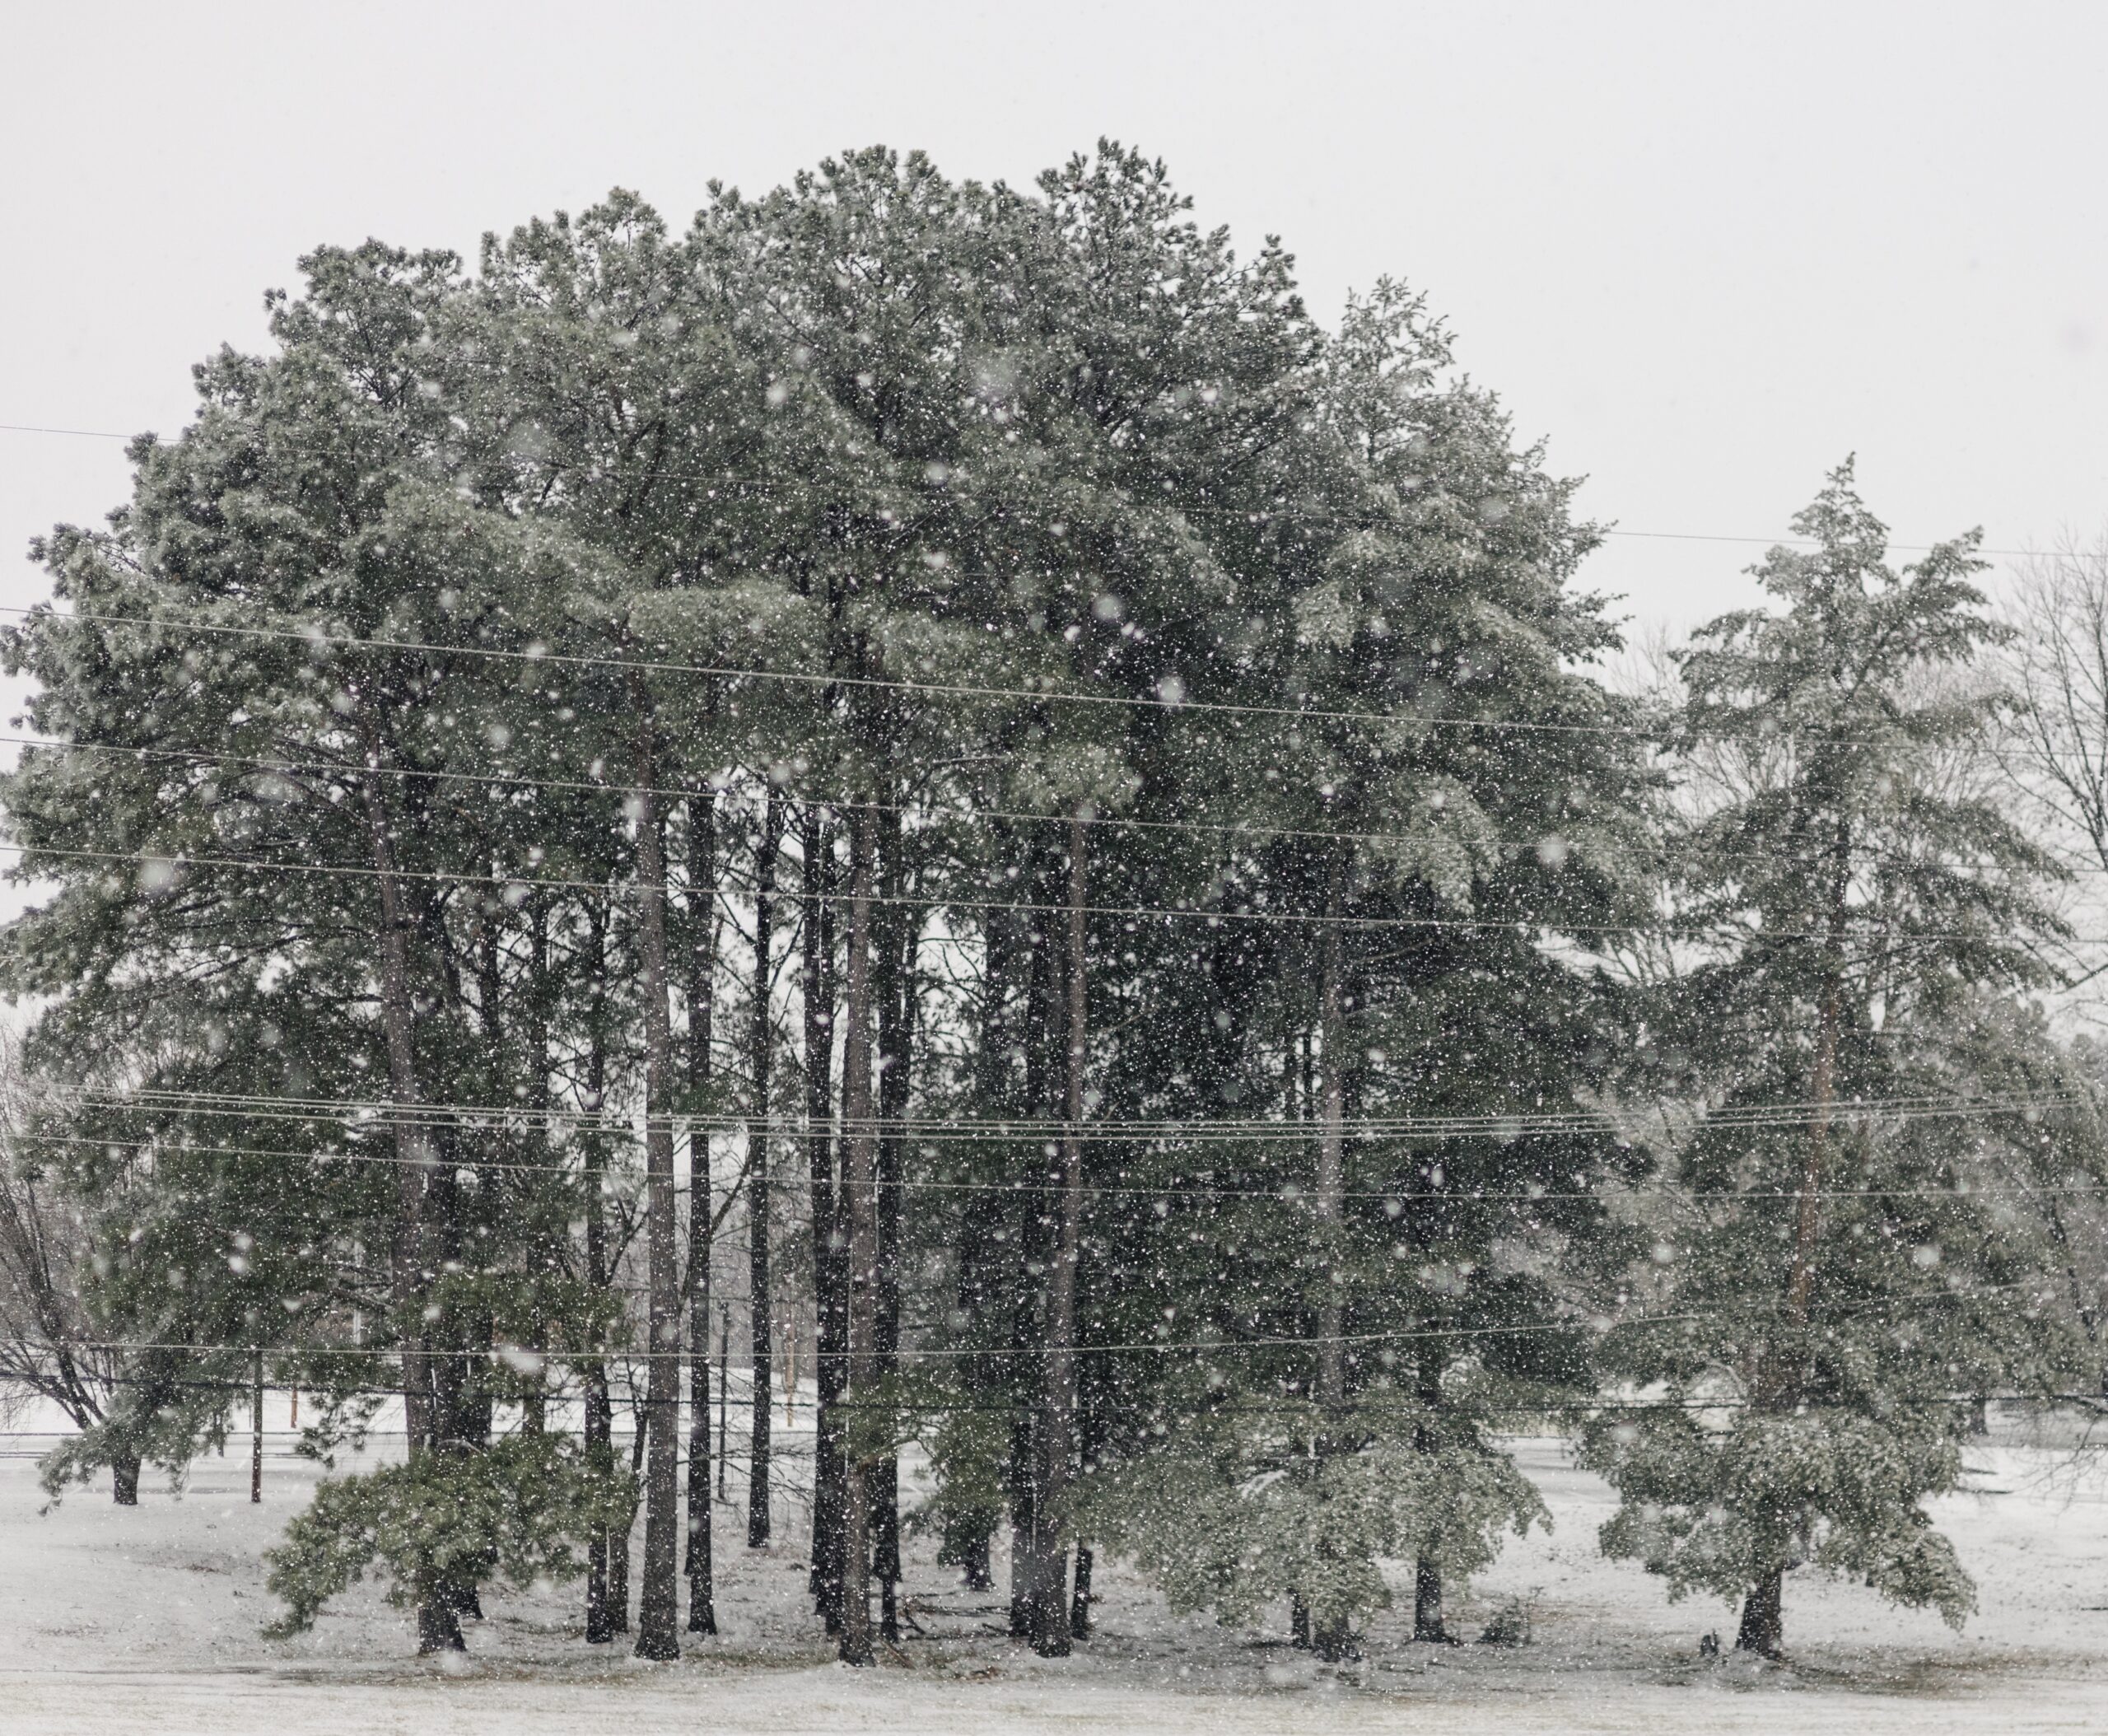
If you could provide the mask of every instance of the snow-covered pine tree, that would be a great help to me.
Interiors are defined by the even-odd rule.
[[[1321,1650],[1350,1651],[1357,1620],[1390,1599],[1379,1558],[1418,1557],[1423,1631],[1439,1628],[1440,1578],[1482,1563],[1502,1528],[1541,1515],[1535,1495],[1485,1438],[1502,1407],[1586,1373],[1574,1355],[1485,1355],[1498,1337],[1561,1347],[1552,1272],[1596,1234],[1593,1211],[1527,1197],[1573,1190],[1617,1155],[1602,1139],[1453,1139],[1430,1150],[1360,1133],[1361,1118],[1455,1106],[1468,1113],[1569,1107],[1607,1065],[1607,1010],[1584,974],[1541,950],[1536,936],[1619,909],[1619,838],[1630,828],[1633,779],[1611,704],[1584,664],[1611,640],[1594,600],[1567,588],[1590,536],[1566,517],[1567,490],[1513,445],[1491,400],[1446,376],[1446,346],[1412,298],[1387,285],[1281,393],[1317,436],[1273,447],[1264,492],[1294,510],[1246,515],[1258,546],[1235,548],[1240,619],[1207,623],[1189,691],[1309,713],[1262,725],[1171,724],[1145,758],[1138,810],[1229,822],[1220,851],[1200,860],[1206,902],[1230,917],[1202,939],[1182,925],[1132,992],[1156,1038],[1123,1052],[1112,1097],[1126,1111],[1279,1122],[1283,1131],[1168,1141],[1122,1176],[1164,1181],[1154,1217],[1122,1201],[1116,1337],[1201,1342],[1129,1382],[1093,1510],[1111,1538],[1161,1575],[1178,1600],[1240,1615],[1290,1596]],[[1201,853],[1184,839],[1154,847],[1168,857]]]
[[[60,1477],[141,1444],[175,1464],[223,1430],[243,1346],[280,1346],[332,1431],[370,1416],[394,1359],[413,1453],[456,1462],[487,1436],[490,1400],[537,1385],[491,1351],[539,1318],[582,1310],[535,1252],[569,1211],[533,1134],[427,1109],[429,1076],[455,1078],[473,1101],[532,1094],[543,1067],[520,1041],[529,913],[501,894],[558,828],[517,806],[454,800],[465,758],[484,777],[527,743],[518,688],[487,653],[521,648],[566,567],[549,541],[455,492],[450,424],[418,386],[413,357],[454,296],[451,260],[371,247],[310,259],[309,296],[274,308],[274,357],[222,356],[200,371],[201,414],[180,441],[138,446],[133,500],[106,535],[63,530],[45,545],[58,590],[77,613],[34,616],[10,641],[15,667],[37,678],[39,727],[69,744],[27,758],[7,791],[12,824],[62,890],[15,927],[15,987],[50,997],[32,1043],[100,1135],[76,1180],[86,1196],[128,1200],[105,1286],[114,1330],[162,1345],[163,1374],[50,1467]],[[452,1645],[487,1550],[445,1547],[452,1590],[420,1600],[421,1644]],[[370,1105],[371,1117],[297,1116],[278,1106],[286,1098]],[[114,1167],[138,1185],[105,1188],[93,1171]],[[557,1449],[550,1474],[583,1474]]]
[[[1972,532],[1899,569],[1887,564],[1886,530],[1862,502],[1846,463],[1792,527],[1812,548],[1777,548],[1754,570],[1774,606],[1725,616],[1698,632],[1679,661],[1686,698],[1674,737],[1696,814],[1681,842],[1677,928],[1701,959],[1673,987],[1659,1032],[1709,1113],[1677,1160],[1686,1194],[1680,1222],[1658,1225],[1666,1278],[1649,1289],[1660,1322],[1628,1325],[1613,1338],[1615,1364],[1638,1391],[1592,1426],[1584,1457],[1612,1480],[1621,1501],[1602,1543],[1667,1578],[1672,1596],[1699,1589],[1742,1602],[1738,1647],[1769,1656],[1782,1648],[1784,1577],[1802,1565],[1854,1575],[1897,1602],[1931,1605],[1958,1626],[1972,1604],[1970,1582],[1921,1503],[1956,1483],[1971,1395],[2040,1382],[2056,1364],[2059,1336],[2034,1288],[2038,1251],[2017,1219],[1980,1192],[1970,1122],[1912,1111],[1980,1092],[1981,1047],[1968,1037],[1985,997],[2022,992],[2046,980],[2032,942],[2059,929],[2041,894],[2055,866],[1995,801],[1942,778],[1942,757],[1971,742],[2012,702],[1976,662],[2001,631],[1984,614]],[[2026,1091],[1977,1112],[1989,1118],[2025,1114]]]

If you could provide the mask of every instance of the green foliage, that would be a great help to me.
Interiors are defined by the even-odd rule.
[[[389,1577],[389,1598],[398,1605],[413,1606],[496,1580],[524,1587],[539,1579],[571,1579],[584,1570],[581,1551],[593,1535],[628,1523],[635,1510],[634,1479],[609,1462],[596,1463],[573,1443],[554,1435],[509,1436],[471,1454],[428,1454],[362,1475],[322,1480],[309,1510],[291,1523],[284,1542],[268,1552],[269,1588],[286,1610],[265,1631],[277,1638],[307,1631],[328,1601],[349,1588],[376,1563]]]
[[[916,1527],[935,1533],[939,1538],[938,1559],[940,1565],[963,1566],[972,1557],[975,1543],[997,1530],[1006,1505],[1005,1458],[1009,1444],[1005,1418],[987,1410],[952,1407],[935,1412],[925,1438],[935,1478],[934,1486],[911,1515]]]
[[[1461,1581],[1495,1556],[1504,1533],[1551,1524],[1540,1496],[1506,1456],[1456,1433],[1432,1449],[1392,1435],[1321,1459],[1291,1435],[1244,1425],[1228,1415],[1182,1427],[1175,1442],[1101,1473],[1086,1495],[1082,1519],[1094,1533],[1137,1561],[1179,1611],[1214,1610],[1224,1622],[1251,1621],[1269,1602],[1299,1594],[1319,1622],[1358,1620],[1392,1601],[1380,1560],[1425,1554]]]
[[[884,948],[914,965],[890,1099],[944,1136],[888,1141],[916,1181],[898,1258],[906,1339],[958,1352],[880,1386],[850,1435],[873,1458],[919,1432],[938,1479],[922,1514],[957,1558],[1028,1499],[1050,1237],[1043,1118],[1063,1114],[1067,821],[1086,824],[1089,1140],[1078,1328],[1082,1482],[1066,1523],[1136,1556],[1183,1606],[1243,1616],[1285,1591],[1339,1621],[1381,1606],[1387,1556],[1466,1576],[1543,1510],[1497,1443],[1513,1417],[1627,1382],[1668,1395],[1589,1437],[1627,1504],[1607,1538],[1686,1589],[1727,1592],[1790,1560],[1835,1567],[1952,1612],[1966,1599],[1917,1504],[1949,1483],[1955,1391],[2057,1374],[2073,1304],[2036,1293],[2066,1228],[1953,1191],[1997,1168],[2039,1179],[2100,1164],[2092,1120],[1839,1116],[1819,1155],[1827,1198],[1812,1253],[1783,1205],[1807,1171],[1809,1101],[2036,1094],[2070,1070],[2018,999],[2041,984],[2048,859],[1971,772],[1970,753],[2012,703],[1980,670],[1994,645],[1967,538],[1898,572],[1844,469],[1758,572],[1774,602],[1700,631],[1663,765],[1595,669],[1617,629],[1577,576],[1598,537],[1412,292],[1385,280],[1321,328],[1277,245],[1240,258],[1146,157],[1108,144],[1019,189],[949,180],[921,155],[856,152],[755,200],[720,188],[683,233],[628,193],[491,238],[475,265],[373,244],[313,254],[301,294],[273,300],[271,351],[210,359],[183,435],[137,446],[133,498],[105,530],[61,526],[40,548],[58,601],[0,637],[43,737],[0,784],[22,875],[56,889],[7,929],[4,987],[37,1006],[30,1056],[59,1091],[35,1129],[83,1212],[86,1314],[132,1354],[110,1414],[46,1466],[54,1486],[140,1454],[173,1468],[224,1435],[257,1346],[319,1407],[317,1451],[356,1434],[421,1339],[437,1350],[437,1435],[474,1449],[327,1485],[277,1560],[292,1627],[376,1560],[413,1602],[486,1575],[554,1571],[634,1493],[566,1447],[501,1426],[627,1337],[642,1029],[632,775],[643,732],[669,825],[672,945],[697,1016],[744,970],[750,862],[728,843],[706,883],[685,829],[707,791],[730,840],[766,798],[790,808],[789,857],[854,801],[886,814]],[[409,1159],[373,1105],[401,1088],[380,1013],[381,859],[399,895],[422,1111]],[[749,1106],[722,1024],[656,1107],[718,1116]],[[1657,1152],[1606,1131],[1602,1107],[1659,1091],[1690,1106],[1696,1132]],[[1312,1203],[1327,1070],[1337,1068],[1345,1198],[1321,1217]],[[1613,975],[1604,936],[1635,933],[1676,955],[1663,981]],[[1344,1332],[1344,1405],[1313,1405],[1327,1322]],[[775,920],[809,936],[844,913],[783,892]],[[1336,918],[1337,1026],[1318,1007],[1327,909]],[[1677,1197],[1658,1214],[1625,1197],[1660,1157]],[[1673,1406],[1714,1399],[1755,1407],[1714,1433]],[[786,970],[775,1027],[795,1031],[803,973]],[[1814,1262],[1807,1318],[1783,1304]],[[807,1100],[784,1066],[776,1110]]]
[[[1675,927],[1696,960],[1651,1009],[1667,1068],[1702,1113],[1675,1156],[1686,1195],[1663,1238],[1644,1315],[1611,1333],[1604,1361],[1651,1402],[1593,1425],[1584,1451],[1621,1496],[1603,1544],[1666,1576],[1674,1594],[1701,1589],[1732,1598],[1800,1564],[1853,1575],[1897,1600],[1932,1604],[1957,1624],[1971,1605],[1968,1580],[1919,1504],[1954,1486],[1967,1394],[2050,1388],[2069,1365],[2070,1339],[2049,1302],[2042,1225],[2001,1197],[2008,1178],[2091,1160],[2087,1117],[2049,1125],[2008,1107],[2040,1094],[2059,1070],[2039,1026],[2005,999],[2045,980],[2035,942],[2062,931],[2040,891],[2054,866],[1971,774],[1970,753],[2012,701],[1972,663],[2003,632],[1984,615],[1972,537],[1941,546],[1900,572],[1885,564],[1886,532],[1857,497],[1848,464],[1793,525],[1816,548],[1775,551],[1756,572],[1779,607],[1727,616],[1700,631],[1681,664],[1687,698],[1676,735],[1691,806],[1673,849]],[[1984,1099],[1981,1112],[1914,1114],[1887,1104]]]
[[[1962,1463],[1953,1435],[1914,1416],[1897,1424],[1828,1407],[1784,1416],[1742,1413],[1722,1427],[1685,1416],[1640,1426],[1617,1415],[1591,1426],[1582,1461],[1609,1477],[1621,1493],[1620,1511],[1602,1528],[1601,1545],[1612,1557],[1634,1559],[1666,1580],[1672,1600],[1696,1590],[1735,1600],[1761,1575],[1807,1565],[1861,1581],[1896,1603],[1933,1606],[1957,1630],[1975,1606],[1975,1589],[1947,1539],[1933,1530],[1919,1503],[1957,1486]]]

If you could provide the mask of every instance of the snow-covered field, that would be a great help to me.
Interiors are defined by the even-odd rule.
[[[674,1666],[644,1666],[581,1644],[576,1586],[491,1595],[466,1660],[417,1661],[407,1618],[369,1587],[325,1616],[315,1633],[287,1644],[258,1637],[269,1609],[259,1554],[305,1498],[315,1471],[290,1456],[267,1459],[264,1505],[249,1505],[245,1446],[199,1464],[182,1496],[149,1486],[135,1510],[114,1508],[105,1489],[77,1491],[47,1513],[26,1456],[0,1458],[0,1729],[13,1736],[119,1731],[443,1733],[845,1731],[1463,1732],[1901,1732],[2108,1731],[2108,1479],[2068,1472],[2059,1454],[2009,1442],[1972,1454],[1978,1492],[1947,1500],[1939,1511],[1979,1581],[1982,1610],[1960,1637],[1928,1615],[1893,1611],[1863,1590],[1796,1577],[1789,1591],[1789,1669],[1702,1662],[1700,1635],[1733,1626],[1719,1603],[1667,1604],[1657,1582],[1595,1553],[1594,1529],[1609,1510],[1605,1487],[1569,1466],[1556,1441],[1520,1445],[1558,1519],[1557,1532],[1513,1545],[1471,1589],[1466,1633],[1513,1596],[1533,1599],[1535,1644],[1435,1649],[1403,1643],[1394,1616],[1378,1622],[1362,1664],[1335,1673],[1286,1647],[1283,1626],[1257,1635],[1172,1617],[1131,1577],[1101,1569],[1103,1631],[1070,1661],[1038,1661],[989,1628],[1002,1617],[996,1596],[967,1594],[921,1556],[910,1569],[913,1611],[926,1630],[874,1672],[833,1665],[801,1603],[802,1556],[795,1546],[758,1554],[720,1542],[721,1636]],[[720,1539],[733,1538],[734,1509],[721,1509]]]

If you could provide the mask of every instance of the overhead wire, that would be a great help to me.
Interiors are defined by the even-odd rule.
[[[233,754],[210,750],[0,734],[0,744],[221,768],[236,765],[266,776],[312,772],[352,782],[381,777],[496,788],[561,791],[627,798],[646,795],[679,802],[711,797],[731,786],[643,785],[622,780],[553,777],[394,764],[365,765],[351,761]],[[786,789],[781,792],[800,801],[923,818],[934,826],[1003,824],[1082,824],[1086,828],[1210,836],[1257,845],[1282,839],[1329,842],[1411,845],[1422,842],[1411,833],[1352,828],[1322,828],[1271,824],[1140,817],[1103,811],[1093,805],[1077,811],[1042,811],[870,800],[851,793],[824,793]],[[1931,868],[1966,873],[1978,865],[1903,861],[1882,866],[1908,870]],[[2108,874],[2108,864],[2065,865],[2071,874]]]
[[[1399,1342],[1620,1332],[1645,1327],[1723,1321],[1751,1323],[1762,1318],[1747,1310],[1704,1308],[1620,1317],[1602,1314],[1499,1326],[1422,1326],[1352,1332],[1276,1335],[1239,1338],[1140,1339],[1117,1343],[1081,1340],[1063,1347],[1078,1354],[1236,1354],[1337,1345],[1376,1346]],[[213,1355],[394,1357],[402,1354],[398,1346],[76,1339],[66,1344],[17,1338],[17,1346],[48,1351]],[[418,1346],[414,1353],[432,1360],[474,1360],[510,1367],[522,1356],[565,1364],[614,1361],[632,1364],[695,1357],[691,1346],[661,1350],[599,1346],[572,1351],[532,1350],[515,1344],[481,1346]],[[1817,1314],[1796,1331],[1818,1332],[1824,1314],[1863,1315],[1882,1308],[1932,1301],[1972,1300],[2031,1289],[2054,1293],[2054,1281],[2040,1278],[1866,1296]],[[1043,1356],[1049,1346],[1011,1345],[900,1347],[886,1351],[888,1357],[935,1360],[986,1360]],[[871,1354],[808,1347],[804,1352],[820,1360]]]
[[[1196,904],[1172,905],[1084,905],[1082,915],[1132,923],[1196,920],[1213,927],[1229,924],[1336,929],[1349,932],[1456,931],[1539,940],[1565,937],[1578,940],[1663,932],[1660,923],[1578,923],[1546,913],[1527,917],[1464,917],[1336,915],[1318,912],[1257,910]],[[226,856],[185,852],[133,853],[0,842],[0,852],[125,866],[141,875],[170,875],[191,868],[402,882],[587,891],[600,894],[684,891],[681,882],[586,880],[530,875],[492,875]],[[980,913],[1066,915],[1078,907],[1048,901],[982,899],[872,893],[865,900],[874,906]],[[1917,929],[1891,925],[1876,937],[1883,950],[1952,941],[1998,942],[2001,937],[1990,931]],[[1757,928],[1750,938],[1765,942],[1831,939],[1826,931]],[[836,895],[785,887],[772,894],[779,903],[791,903]],[[2072,945],[2108,945],[2108,936],[2061,936]],[[1701,945],[1705,936],[1686,937]]]
[[[1638,530],[1612,525],[1586,525],[1574,527],[1600,536],[1655,540],[1694,541],[1765,546],[1795,546],[1814,543],[1817,539],[1791,535],[1766,537],[1742,534]],[[1349,516],[1336,511],[1319,514],[1281,506],[1258,508],[1212,506],[1201,503],[1172,503],[1170,510],[1182,516],[1209,515],[1262,524],[1273,520],[1324,518],[1335,522]],[[667,472],[657,474],[659,480],[709,482],[758,492],[774,492],[794,487],[811,492],[810,485],[726,475]],[[0,422],[0,432],[128,441],[141,436],[110,431]],[[1997,558],[2031,558],[2040,557],[2046,551],[2025,548],[1977,548],[1973,553]],[[1886,548],[1898,553],[1931,553],[1955,545],[1958,539],[1935,544],[1887,544]]]
[[[198,1113],[333,1124],[353,1121],[364,1128],[478,1124],[483,1131],[502,1132],[539,1123],[565,1131],[614,1127],[634,1130],[649,1120],[711,1133],[748,1132],[755,1122],[745,1115],[646,1112],[640,1104],[599,1109],[427,1101],[403,1104],[389,1099],[309,1098],[270,1093],[218,1092],[148,1086],[135,1088],[56,1085],[48,1089],[57,1099],[105,1108]],[[1095,1132],[1136,1141],[1211,1136],[1308,1141],[1322,1132],[1321,1122],[1268,1118],[1109,1118],[1075,1123],[1052,1118],[845,1117],[764,1118],[763,1124],[772,1137],[794,1138],[864,1132],[926,1143],[955,1132],[970,1138],[1049,1140]],[[2092,1101],[2073,1089],[2063,1092],[1854,1096],[1729,1104],[1692,1116],[1692,1126],[1738,1127],[1803,1125],[1817,1117],[1881,1116],[1902,1119],[1988,1113],[2027,1114]],[[1344,1118],[1335,1125],[1353,1136],[1489,1136],[1504,1142],[1535,1133],[1618,1131],[1621,1124],[1609,1109],[1586,1108],[1554,1111],[1496,1110],[1467,1115],[1411,1112]],[[1629,1116],[1646,1111],[1622,1105]]]
[[[1611,1182],[1593,1188],[1347,1188],[1333,1196],[1345,1202],[1396,1203],[1434,1202],[1457,1208],[1485,1203],[1552,1203],[1584,1200],[1611,1206],[1644,1198],[1698,1202],[1799,1199],[1807,1193],[1821,1199],[2108,1197],[2108,1183],[1928,1184],[1882,1188],[1703,1188]],[[137,1143],[140,1155],[159,1159],[200,1156],[275,1159],[318,1165],[358,1163],[471,1171],[482,1175],[546,1174],[582,1182],[591,1173],[578,1164],[539,1164],[501,1158],[467,1157],[448,1162],[404,1157],[398,1154],[228,1146],[189,1141],[127,1141],[117,1136],[59,1135],[17,1132],[5,1136],[18,1143],[87,1146],[115,1155]],[[1294,1183],[1266,1188],[1186,1180],[1159,1184],[1086,1180],[1080,1186],[1084,1197],[1258,1202],[1300,1207],[1315,1206],[1314,1190]],[[989,1194],[1021,1197],[1061,1191],[1066,1184],[1051,1180],[968,1181],[902,1178],[874,1185],[875,1190],[935,1194]],[[721,1187],[711,1180],[709,1197],[732,1199],[760,1188],[799,1197],[810,1191],[807,1177],[746,1177]],[[799,1130],[781,1130],[774,1136],[792,1141],[812,1136]],[[691,1182],[674,1186],[677,1197],[697,1191]],[[1775,1125],[1811,1126],[1812,1117]],[[1315,1129],[1295,1143],[1311,1144]]]
[[[1470,1407],[1481,1414],[1526,1419],[1536,1416],[1737,1410],[1751,1407],[1756,1401],[1735,1397],[1638,1398],[1609,1397],[1590,1400],[1555,1400],[1535,1396],[1509,1401],[1476,1398]],[[2099,1410],[2108,1408],[2108,1393],[2084,1392],[2011,1390],[1978,1394],[1924,1395],[1885,1394],[1883,1402],[1892,1407],[1972,1408],[1980,1402],[2012,1404],[2074,1404]],[[845,1412],[874,1410],[898,1413],[1017,1415],[1036,1408],[1033,1400],[998,1402],[923,1398],[893,1407],[843,1399],[828,1407]],[[167,1379],[114,1374],[98,1377],[98,1384],[119,1388],[152,1386],[160,1390],[224,1393],[244,1397],[259,1389],[254,1379]],[[1230,1400],[1199,1405],[1181,1420],[1204,1419],[1226,1414],[1309,1417],[1315,1402]],[[1425,1415],[1419,1404],[1374,1403],[1359,1396],[1351,1403],[1349,1416]],[[328,1397],[400,1398],[402,1387],[332,1384]],[[268,1376],[261,1384],[262,1391],[320,1396],[319,1388]],[[773,1456],[809,1457],[811,1447],[776,1435],[769,1449]],[[72,1432],[0,1430],[0,1440],[42,1435],[63,1440],[77,1438]],[[371,1440],[400,1440],[404,1430],[361,1429],[360,1437]],[[721,1456],[734,1465],[752,1458],[745,1449],[729,1449]],[[553,1390],[546,1397],[557,1404],[576,1404],[579,1394]],[[1145,1414],[1161,1419],[1166,1408],[1161,1402],[1148,1405]],[[623,1407],[641,1413],[650,1402],[641,1398]],[[809,1412],[812,1399],[800,1394],[795,1402]],[[732,1408],[749,1409],[751,1400],[739,1399]],[[305,1458],[297,1449],[274,1457]],[[265,1430],[281,1436],[306,1431]],[[683,1436],[680,1463],[688,1461]]]
[[[922,682],[829,670],[783,670],[743,665],[682,663],[659,658],[604,656],[561,651],[537,642],[519,648],[328,632],[318,622],[296,627],[263,627],[162,615],[138,615],[39,605],[0,605],[0,614],[100,625],[165,628],[304,645],[312,651],[374,650],[568,668],[604,668],[635,674],[688,675],[712,679],[776,682],[807,687],[894,692],[950,698],[1075,704],[1184,716],[1229,716],[1276,718],[1292,722],[1337,722],[1373,725],[1392,729],[1443,729],[1658,740],[1660,732],[1639,725],[1461,716],[1406,711],[1386,712],[1084,692],[1055,686],[1010,687],[964,683]],[[1767,738],[1784,745],[1805,740],[1834,748],[1891,746],[1895,737],[1878,741],[1824,735],[1801,735],[1782,730]]]

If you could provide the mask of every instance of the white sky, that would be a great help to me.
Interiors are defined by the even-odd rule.
[[[472,251],[480,233],[630,185],[682,224],[714,177],[756,192],[832,151],[875,142],[926,148],[949,175],[1017,181],[1107,133],[1164,156],[1205,221],[1229,223],[1244,251],[1273,231],[1296,253],[1313,305],[1329,319],[1346,290],[1390,272],[1429,292],[1473,374],[1502,393],[1525,436],[1547,436],[1555,469],[1588,476],[1584,509],[1628,530],[1769,538],[1847,450],[1900,542],[1924,542],[1980,523],[1996,548],[2036,546],[2108,525],[2107,7],[2078,4],[1663,4],[1159,3],[609,3],[18,4],[1,18],[0,422],[172,432],[189,413],[189,365],[220,343],[259,343],[263,289],[293,284],[299,252],[366,236]],[[44,589],[17,552],[52,520],[98,519],[124,492],[116,442],[0,432],[0,603],[21,604]],[[1640,620],[1686,623],[1746,600],[1749,544],[1620,538],[1588,573]]]

